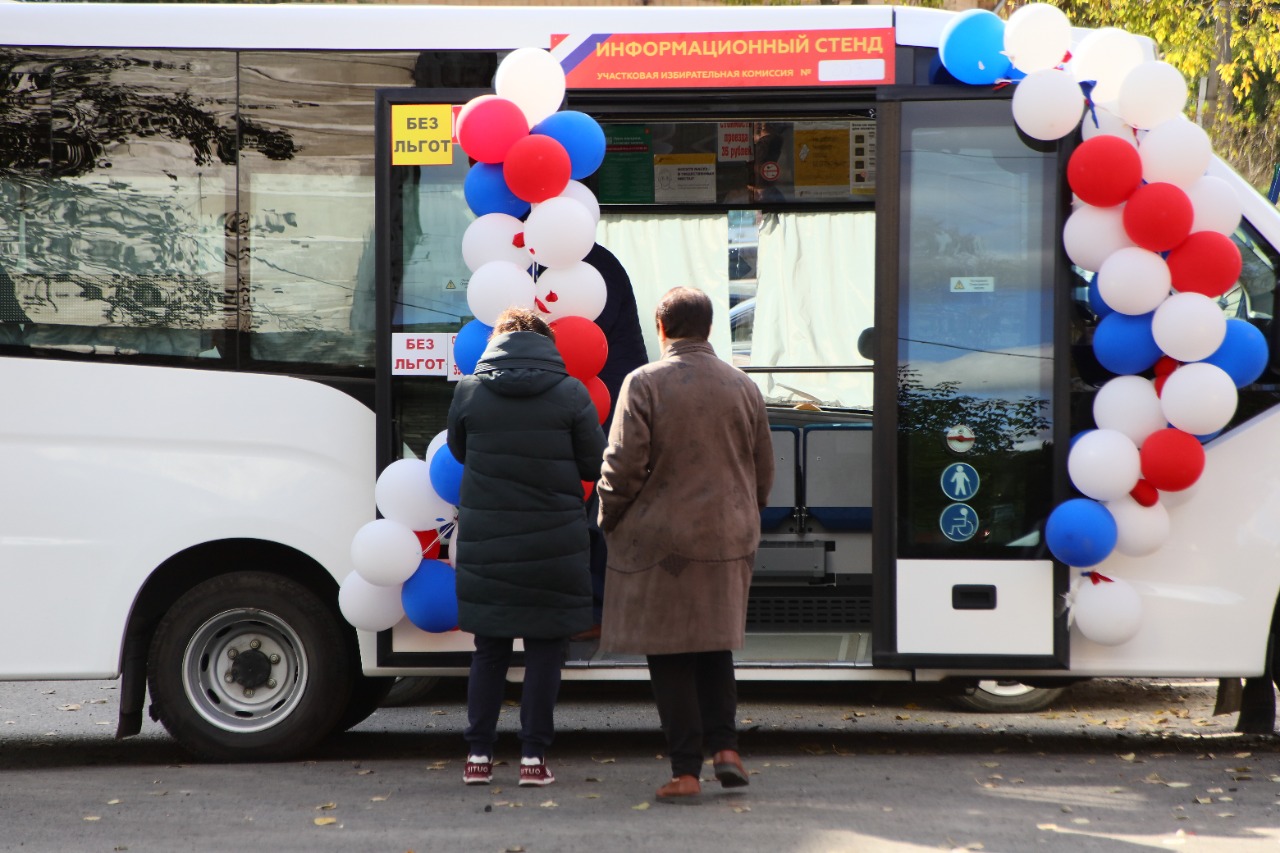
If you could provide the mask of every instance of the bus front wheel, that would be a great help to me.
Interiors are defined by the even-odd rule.
[[[220,761],[285,759],[300,754],[336,728],[353,691],[354,662],[337,615],[312,590],[290,579],[261,572],[237,572],[207,580],[179,598],[160,621],[151,644],[148,666],[153,718],[158,719],[178,742],[199,757]]]

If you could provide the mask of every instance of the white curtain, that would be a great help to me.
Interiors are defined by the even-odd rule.
[[[711,298],[715,313],[710,341],[719,357],[730,361],[731,347],[728,317],[729,299],[728,261],[728,218],[724,213],[708,214],[602,215],[597,232],[597,241],[615,254],[627,271],[634,290],[650,361],[660,357],[653,320],[654,311],[660,297],[674,286],[688,286],[702,290]]]
[[[766,214],[760,228],[757,271],[758,281],[751,359],[752,366],[786,366],[871,365],[857,353],[857,341],[862,331],[874,324],[875,218],[874,211]],[[753,375],[768,401],[781,403],[816,402],[820,405],[870,409],[872,405],[872,378],[870,373],[782,373]]]

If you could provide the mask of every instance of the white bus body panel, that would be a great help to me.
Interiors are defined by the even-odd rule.
[[[104,678],[117,676],[126,621],[137,593],[151,572],[172,555],[202,543],[238,537],[277,542],[310,556],[340,580],[350,571],[350,543],[359,527],[374,516],[374,414],[351,397],[315,382],[267,375],[14,358],[0,360],[4,404],[0,411],[0,469],[5,475],[0,514],[0,678]]]

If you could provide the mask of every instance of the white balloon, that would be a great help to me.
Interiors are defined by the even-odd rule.
[[[1137,448],[1127,435],[1117,430],[1099,429],[1082,434],[1073,444],[1068,455],[1068,473],[1073,484],[1082,494],[1099,501],[1114,500],[1131,492],[1141,475],[1140,455]]]
[[[600,272],[583,260],[570,267],[549,269],[543,272],[538,278],[540,310],[545,307],[544,317],[549,323],[566,316],[580,316],[594,321],[603,310],[607,299],[607,286]]]
[[[468,283],[467,294],[468,305],[474,317],[489,326],[494,326],[502,313],[508,308],[515,307],[534,308],[535,282],[526,270],[508,261],[491,261],[477,269],[472,275]]]
[[[1011,107],[1015,123],[1027,135],[1040,140],[1054,140],[1064,137],[1079,125],[1084,104],[1084,96],[1076,80],[1065,71],[1051,68],[1032,72],[1017,84]]]
[[[1152,320],[1152,332],[1156,343],[1163,352],[1178,361],[1185,362],[1199,361],[1213,354],[1223,342],[1226,332],[1226,318],[1214,300],[1200,293],[1189,292],[1175,294],[1166,299],[1156,310]]]
[[[571,198],[561,196],[546,200],[530,213],[525,224],[525,240],[535,260],[543,266],[550,268],[568,267],[581,262],[594,245],[596,226],[587,208],[580,202]]]
[[[447,443],[447,430],[442,430],[434,436],[428,444],[423,458],[429,465],[437,451]]]
[[[1139,153],[1143,167],[1143,178],[1147,183],[1166,182],[1185,189],[1202,179],[1212,157],[1212,144],[1204,130],[1183,116],[1179,115],[1152,128],[1143,138],[1139,146]]]
[[[1141,62],[1126,75],[1120,89],[1118,108],[1119,115],[1129,124],[1137,128],[1152,129],[1164,122],[1179,116],[1186,104],[1188,92],[1186,81],[1181,73],[1170,64],[1160,61]]]
[[[1231,184],[1221,178],[1205,175],[1185,190],[1193,206],[1194,216],[1191,232],[1214,231],[1228,236],[1232,235],[1240,223],[1242,215],[1242,203]]]
[[[1004,41],[1005,51],[1010,57],[1015,68],[1027,73],[1054,67],[1061,63],[1070,47],[1071,27],[1067,16],[1056,7],[1043,3],[1033,3],[1019,8],[1009,17],[1004,30]]]
[[[390,629],[404,618],[400,587],[391,586],[378,586],[370,583],[353,571],[341,584],[338,598],[340,611],[348,622],[358,629],[377,632]]]
[[[1095,104],[1094,109],[1086,111],[1081,123],[1082,139],[1086,141],[1096,136],[1102,135],[1115,136],[1137,147],[1137,142],[1134,129],[1112,112]]]
[[[360,576],[372,584],[380,586],[392,586],[404,583],[416,570],[422,558],[421,544],[413,530],[398,522],[384,518],[368,522],[359,529],[353,538],[350,551],[353,566]]]
[[[453,508],[436,493],[430,482],[430,466],[427,461],[409,458],[403,458],[388,465],[379,476],[375,485],[375,500],[378,508],[387,519],[400,523],[412,531],[421,531],[437,528],[452,516]]]
[[[1072,612],[1075,626],[1085,638],[1099,644],[1111,646],[1123,644],[1133,638],[1138,632],[1142,624],[1143,609],[1141,597],[1131,585],[1122,579],[1114,578],[1110,582],[1104,581],[1095,584],[1089,579],[1085,579],[1076,592]]]
[[[1069,68],[1079,82],[1095,81],[1091,96],[1094,103],[1112,110],[1119,96],[1120,86],[1129,72],[1143,61],[1143,52],[1141,44],[1133,35],[1118,28],[1108,27],[1091,32],[1074,51]]]
[[[1151,381],[1135,374],[1113,377],[1100,388],[1094,398],[1093,409],[1094,420],[1099,428],[1121,432],[1136,446],[1140,448],[1147,437],[1156,431],[1165,428],[1167,422],[1160,403],[1160,399]]]
[[[582,204],[592,216],[593,222],[598,223],[600,218],[600,208],[598,200],[586,185],[578,181],[571,180],[557,198],[570,198]],[[541,203],[537,203],[531,206],[536,210]]]
[[[525,115],[530,128],[559,109],[564,98],[566,85],[564,72],[559,62],[548,51],[537,48],[519,48],[506,56],[497,67],[494,83],[496,94],[517,104]]]
[[[1121,249],[1135,245],[1128,236],[1123,225],[1123,204],[1107,208],[1102,208],[1080,203],[1066,220],[1063,232],[1064,249],[1072,262],[1083,269],[1097,272],[1110,255]]]
[[[523,245],[523,240],[516,237],[524,232],[524,223],[517,218],[503,213],[489,213],[477,218],[467,227],[462,240],[462,255],[468,269],[474,272],[486,263],[500,260],[512,263],[527,270],[533,263],[531,254]],[[517,247],[516,242],[522,243]]]
[[[1139,247],[1127,247],[1115,251],[1104,260],[1098,272],[1098,293],[1109,307],[1124,314],[1141,315],[1154,311],[1171,293],[1171,274],[1165,260],[1158,254]]]
[[[1167,509],[1158,501],[1150,507],[1143,506],[1128,495],[1105,504],[1116,522],[1118,536],[1115,550],[1124,555],[1135,557],[1146,556],[1155,552],[1168,540],[1171,527]]]
[[[1182,365],[1167,378],[1162,388],[1160,399],[1163,412],[1169,423],[1176,428],[1197,436],[1209,435],[1225,427],[1235,413],[1238,400],[1238,392],[1231,377],[1219,367],[1204,362]]]
[[[457,547],[459,540],[458,532],[459,528],[457,517],[453,518],[453,525],[446,540],[442,549],[444,553],[443,559],[447,564],[456,569],[457,567]]]

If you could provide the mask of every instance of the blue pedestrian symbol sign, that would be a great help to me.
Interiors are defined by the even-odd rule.
[[[968,505],[961,503],[953,503],[945,508],[940,515],[939,523],[942,532],[947,539],[954,542],[964,542],[972,538],[978,529],[978,518],[976,512]]]
[[[941,478],[941,488],[948,499],[958,502],[969,500],[978,492],[980,481],[977,471],[973,466],[963,462],[955,462],[945,468]]]

